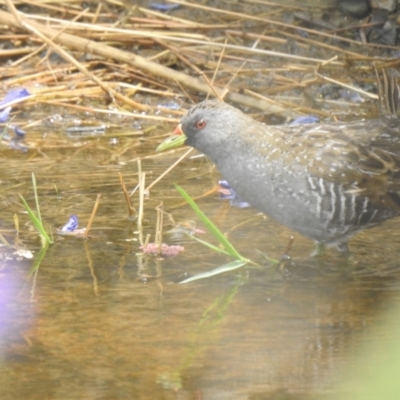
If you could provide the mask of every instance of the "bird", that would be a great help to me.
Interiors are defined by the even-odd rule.
[[[348,252],[348,240],[359,231],[372,227],[386,220],[400,215],[400,147],[399,88],[393,76],[384,71],[383,77],[379,82],[380,118],[350,122],[326,122],[307,124],[270,126],[257,121],[231,105],[218,100],[206,100],[189,109],[182,118],[173,135],[158,146],[158,152],[184,144],[193,147],[208,157],[241,198],[269,217],[323,246],[336,247],[339,251]]]

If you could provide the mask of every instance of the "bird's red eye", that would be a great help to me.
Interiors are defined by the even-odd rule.
[[[206,124],[206,121],[202,119],[200,121],[199,119],[196,123],[196,128],[201,130],[201,129],[205,128]]]

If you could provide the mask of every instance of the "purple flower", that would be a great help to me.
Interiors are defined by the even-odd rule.
[[[23,99],[24,98],[30,96],[30,94],[28,90],[24,88],[17,88],[10,90],[6,95],[2,101],[0,101],[0,108],[4,108],[10,103],[15,102],[15,100]]]
[[[78,228],[78,219],[76,215],[71,215],[67,224],[62,227],[61,231],[64,232],[72,232]]]

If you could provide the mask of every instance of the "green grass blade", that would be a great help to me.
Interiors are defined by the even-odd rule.
[[[180,282],[178,283],[181,284],[188,283],[197,280],[207,278],[223,273],[235,270],[247,264],[248,260],[235,260],[231,262],[230,262],[212,270],[198,274],[195,275]]]
[[[260,250],[256,249],[254,250],[263,257],[269,262],[276,265],[280,263],[280,261],[272,258],[261,252]]]
[[[193,235],[188,234],[191,238],[208,247],[216,252],[230,256],[228,255],[230,255],[227,251],[208,242],[202,240]]]
[[[44,228],[42,223],[38,218],[33,211],[29,206],[22,195],[20,195],[21,199],[28,214],[32,222],[39,233],[45,240],[48,243],[52,243],[52,241]],[[43,240],[42,243],[43,245]]]
[[[213,235],[223,246],[228,254],[235,258],[239,260],[245,260],[245,258],[240,255],[234,247],[225,236],[211,221],[200,209],[197,205],[184,189],[177,185],[174,185],[180,194],[188,203],[202,222]]]
[[[34,173],[32,173],[32,181],[34,193],[34,195],[36,206],[37,215],[40,222],[42,224],[41,214],[40,211],[38,195],[37,190],[36,179]]]

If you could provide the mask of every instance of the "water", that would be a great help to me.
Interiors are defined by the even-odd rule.
[[[324,398],[333,393],[340,393],[344,371],[351,375],[357,368],[354,359],[364,346],[372,346],[376,339],[388,341],[395,336],[392,326],[383,325],[388,305],[397,302],[399,287],[399,244],[396,220],[360,234],[349,244],[354,255],[347,261],[330,251],[324,262],[308,258],[313,248],[311,241],[296,235],[291,254],[296,264],[281,272],[273,272],[257,249],[276,259],[282,255],[292,232],[250,209],[229,208],[214,195],[198,201],[204,212],[223,230],[242,253],[263,266],[244,269],[183,285],[176,284],[187,276],[213,269],[230,260],[185,237],[175,239],[165,234],[164,241],[185,246],[185,251],[177,257],[163,260],[140,254],[135,222],[127,220],[127,208],[121,191],[118,174],[122,173],[130,191],[137,185],[137,158],[141,157],[148,184],[158,177],[181,153],[154,155],[154,149],[168,128],[159,127],[146,137],[118,136],[120,129],[89,137],[68,137],[61,128],[31,130],[27,140],[31,147],[27,154],[1,146],[0,170],[1,182],[1,232],[8,242],[34,252],[34,259],[23,259],[11,254],[14,250],[1,247],[0,294],[0,399],[37,398],[76,399],[80,398],[189,399],[276,399]],[[204,194],[220,177],[204,157],[186,160],[151,190],[145,202],[144,233],[154,235],[157,207],[162,200],[175,221],[197,220],[189,206],[179,206],[181,200],[172,183],[177,182],[194,197]],[[31,173],[36,177],[43,220],[55,239],[38,266],[40,245],[38,237],[21,205],[20,194],[34,207]],[[65,224],[72,213],[78,215],[81,227],[85,227],[98,193],[103,196],[88,240],[56,236],[56,229]],[[20,228],[18,237],[14,232],[13,214],[18,216]],[[205,240],[214,241],[209,232],[199,236]],[[167,215],[165,231],[173,226]],[[134,194],[133,203],[137,208],[137,198]]]

